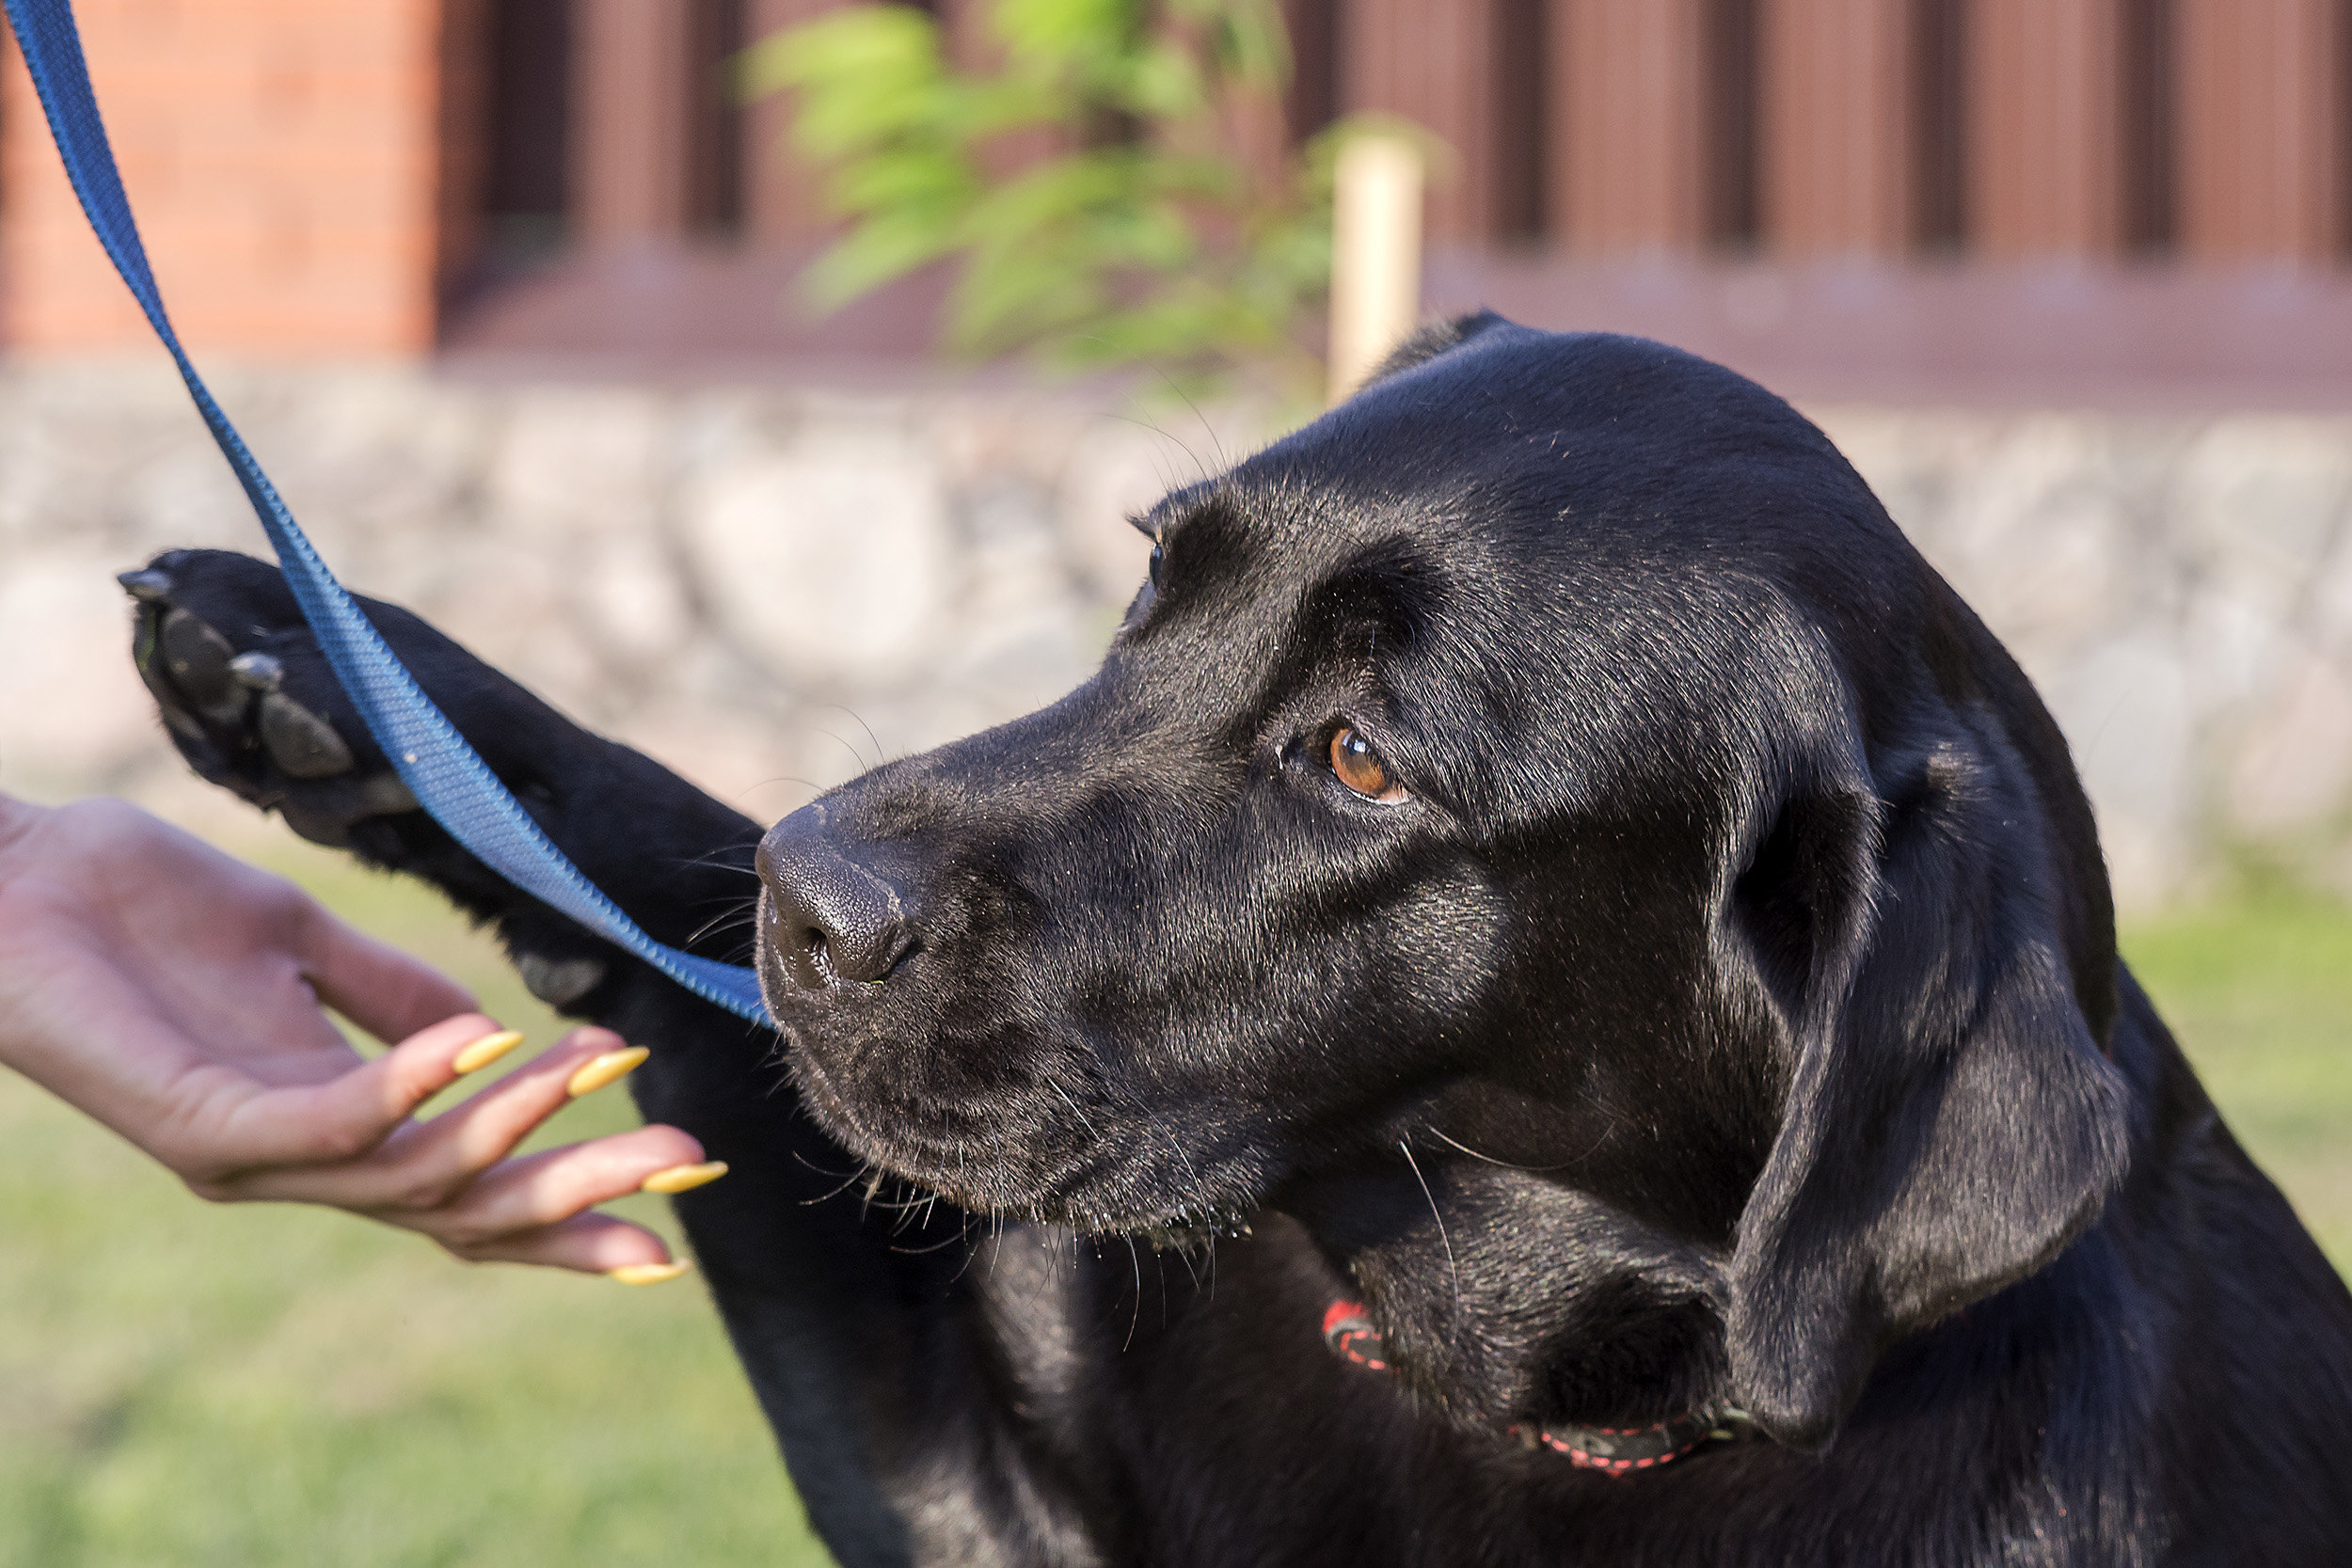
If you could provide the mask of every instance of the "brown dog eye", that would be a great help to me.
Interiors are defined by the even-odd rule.
[[[1374,801],[1395,802],[1406,798],[1405,789],[1391,781],[1385,763],[1360,733],[1343,725],[1333,736],[1330,746],[1330,764],[1335,776],[1352,791]]]

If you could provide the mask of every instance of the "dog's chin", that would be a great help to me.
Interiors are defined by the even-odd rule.
[[[1254,1191],[1163,1202],[1135,1201],[1136,1190],[1168,1192],[1172,1184],[1145,1172],[1090,1172],[1091,1180],[1069,1182],[1030,1180],[1002,1159],[1003,1143],[990,1145],[993,1158],[980,1158],[971,1147],[951,1147],[875,1122],[851,1105],[830,1078],[817,1053],[796,1046],[787,1034],[786,1055],[806,1108],[821,1128],[867,1166],[982,1218],[1016,1220],[1062,1227],[1089,1236],[1138,1241],[1160,1250],[1191,1250],[1217,1238],[1247,1235],[1258,1205]]]

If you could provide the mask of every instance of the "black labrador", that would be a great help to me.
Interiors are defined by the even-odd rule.
[[[781,1037],[723,1016],[504,885],[413,809],[334,688],[276,572],[233,554],[177,552],[135,575],[141,668],[196,769],[370,863],[426,878],[496,929],[543,996],[654,1048],[636,1097],[735,1168],[676,1207],[818,1531],[846,1564],[2339,1563],[2352,1560],[2352,1299],[2279,1194],[2243,1155],[2118,955],[2094,824],[2058,732],[2012,659],[1910,546],[1820,432],[1745,379],[1650,341],[1533,332],[1486,315],[1426,333],[1343,407],[1151,512],[1152,570],[1095,677],[1027,719],[867,772],[766,832],[630,751],[583,732],[402,610],[370,606],[384,632],[563,848],[659,939],[758,966]]]

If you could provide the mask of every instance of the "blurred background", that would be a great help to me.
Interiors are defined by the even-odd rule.
[[[793,0],[82,0],[92,72],[167,300],[226,404],[345,580],[412,606],[558,704],[767,819],[871,764],[1026,710],[1084,678],[1142,570],[1124,515],[1311,413],[1319,381],[1333,148],[1359,130],[1408,135],[1428,161],[1421,310],[1493,307],[1531,325],[1638,331],[1723,360],[1791,398],[1836,437],[1919,546],[2019,656],[2064,727],[2097,806],[2133,958],[2242,1135],[2343,1264],[2352,1256],[2352,42],[2346,0],[950,0],[919,9]],[[13,1080],[0,1082],[0,1563],[787,1561],[813,1550],[707,1307],[695,1295],[472,1271],[326,1215],[212,1211]],[[375,930],[429,948],[542,1031],[553,1027],[431,898],[346,872],[183,775],[132,676],[116,572],[177,545],[261,548],[246,507],[75,210],[14,56],[0,78],[0,787],[44,800],[111,789],[302,876]],[[563,1137],[617,1126],[625,1109],[588,1102]]]

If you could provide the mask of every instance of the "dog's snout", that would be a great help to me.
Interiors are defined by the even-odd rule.
[[[914,944],[898,889],[845,853],[829,832],[818,807],[795,813],[771,830],[758,847],[757,868],[769,893],[769,938],[787,973],[801,986],[817,990],[843,981],[874,982],[885,977]]]

